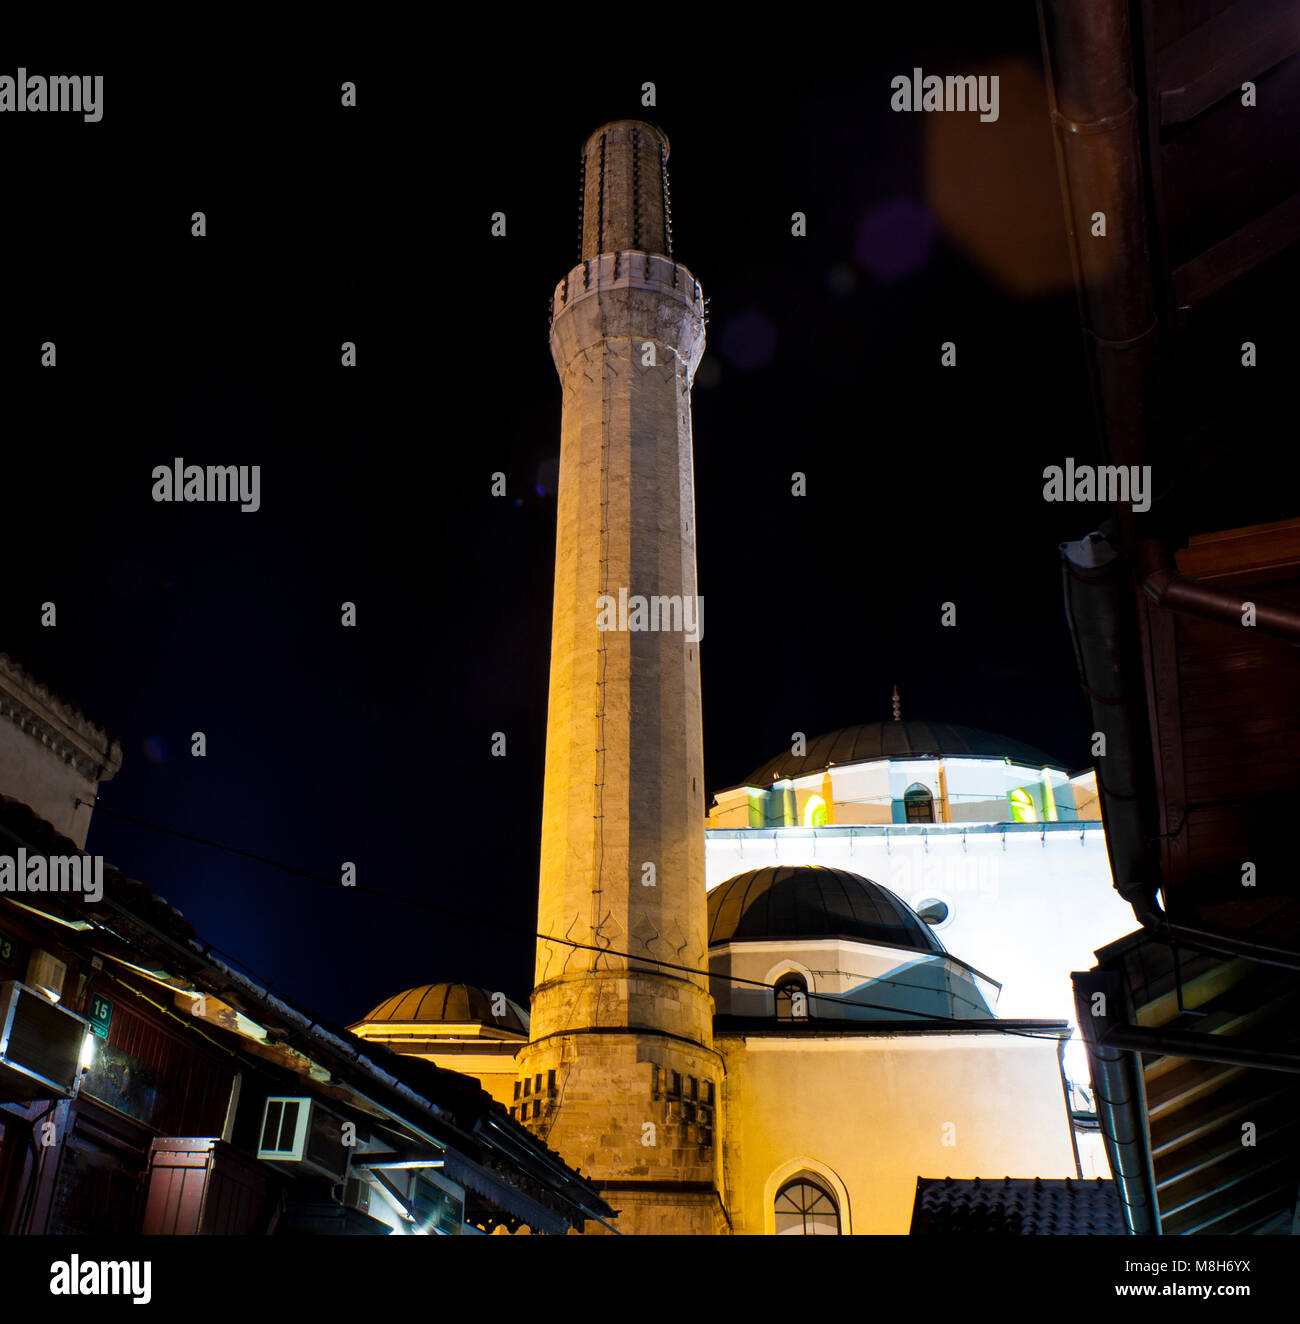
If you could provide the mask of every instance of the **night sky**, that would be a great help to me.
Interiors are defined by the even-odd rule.
[[[710,297],[709,347],[693,392],[707,788],[732,786],[792,738],[888,717],[895,682],[905,714],[985,727],[1037,744],[1074,768],[1086,764],[1088,725],[1062,609],[1056,543],[1094,528],[1104,510],[1042,501],[1044,465],[1097,458],[1032,5],[969,25],[926,20],[831,58],[832,36],[683,61],[661,35],[604,62],[592,33],[498,66],[489,46],[455,61],[454,79],[305,61],[229,69],[106,64],[103,122],[48,115],[4,127],[10,199],[3,209],[4,529],[0,648],[124,742],[124,769],[101,790],[102,808],[333,878],[352,859],[364,885],[477,916],[484,924],[335,887],[97,812],[87,846],[179,907],[202,935],[292,999],[346,1024],[401,987],[460,978],[528,1000],[536,909],[560,417],[544,304],[576,257],[577,159],[586,134],[614,117],[651,118],[669,134],[675,251]],[[928,74],[1002,72],[1000,119],[891,112],[890,78],[919,66]],[[151,469],[178,456],[188,463],[261,465],[261,509],[153,502]],[[358,82],[356,109],[339,107],[342,80]],[[38,366],[42,341],[57,342],[57,369]],[[342,341],[358,344],[358,368],[338,366]],[[358,629],[340,627],[342,601],[358,603]],[[190,757],[190,732],[206,732],[207,758]],[[192,211],[206,211],[208,237],[190,237]],[[489,495],[494,470],[508,474],[508,498]],[[957,342],[957,368],[939,367],[945,340]],[[507,758],[491,757],[492,732],[507,733]],[[40,626],[42,602],[57,603],[57,627]],[[793,211],[807,213],[807,238],[790,235]],[[807,473],[808,496],[791,497],[793,471]],[[942,602],[957,604],[957,627],[940,626]],[[494,211],[507,213],[506,238],[489,234]],[[656,82],[657,106],[640,105],[645,80]]]

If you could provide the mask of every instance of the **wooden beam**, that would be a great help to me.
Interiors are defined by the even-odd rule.
[[[1161,51],[1156,58],[1161,125],[1184,123],[1300,50],[1300,11],[1292,0],[1241,0]]]
[[[1278,571],[1300,566],[1300,518],[1252,526],[1192,536],[1187,547],[1176,554],[1176,564],[1180,573],[1199,580]]]
[[[1174,270],[1172,280],[1176,302],[1181,310],[1198,304],[1259,264],[1274,256],[1300,237],[1300,191],[1204,252]]]

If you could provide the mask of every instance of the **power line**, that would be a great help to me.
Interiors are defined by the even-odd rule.
[[[417,898],[357,883],[348,884],[289,865],[264,855],[171,828],[103,807],[99,804],[78,800],[78,804],[93,807],[96,811],[140,827],[258,862],[296,877],[335,889],[362,892],[383,899],[438,913],[488,928],[576,949],[588,951],[700,977],[775,991],[776,984],[733,975],[714,975],[708,970],[561,937],[543,934],[497,919],[489,919],[421,898]],[[905,1008],[867,1002],[845,996],[822,993],[807,993],[809,1000],[827,1002],[850,1007],[884,1011],[968,1029],[980,1022],[977,1018],[944,1017]],[[999,1027],[999,1033],[1034,1039],[1057,1040],[1059,1036]],[[898,986],[933,992],[922,985],[896,981]]]

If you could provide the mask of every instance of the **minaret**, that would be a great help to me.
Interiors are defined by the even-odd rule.
[[[665,135],[651,124],[624,119],[605,125],[587,139],[582,164],[581,259],[554,291],[550,341],[563,392],[556,563],[539,896],[538,933],[570,942],[538,941],[529,1046],[522,1051],[516,1115],[601,1188],[624,1232],[702,1234],[724,1227],[716,1170],[721,1061],[713,1049],[706,969],[703,775],[690,388],[704,345],[703,298],[692,273],[673,260]]]

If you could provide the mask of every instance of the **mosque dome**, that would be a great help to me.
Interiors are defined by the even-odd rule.
[[[524,1035],[528,1034],[528,1014],[512,1001],[505,998],[505,1010],[501,1016],[493,1016],[493,992],[463,983],[433,983],[399,992],[386,1000],[369,1013],[361,1023],[476,1023]]]
[[[807,741],[804,755],[796,756],[787,749],[757,768],[742,784],[764,789],[774,781],[819,772],[833,765],[922,757],[1003,759],[1037,768],[1047,767],[1069,771],[1059,760],[1024,742],[976,728],[944,722],[908,719],[879,721],[842,728]]]
[[[707,896],[708,945],[747,941],[835,938],[908,947],[929,954],[944,954],[945,949],[926,924],[900,899],[881,885],[844,869],[820,866],[769,866],[739,874],[713,889]]]

